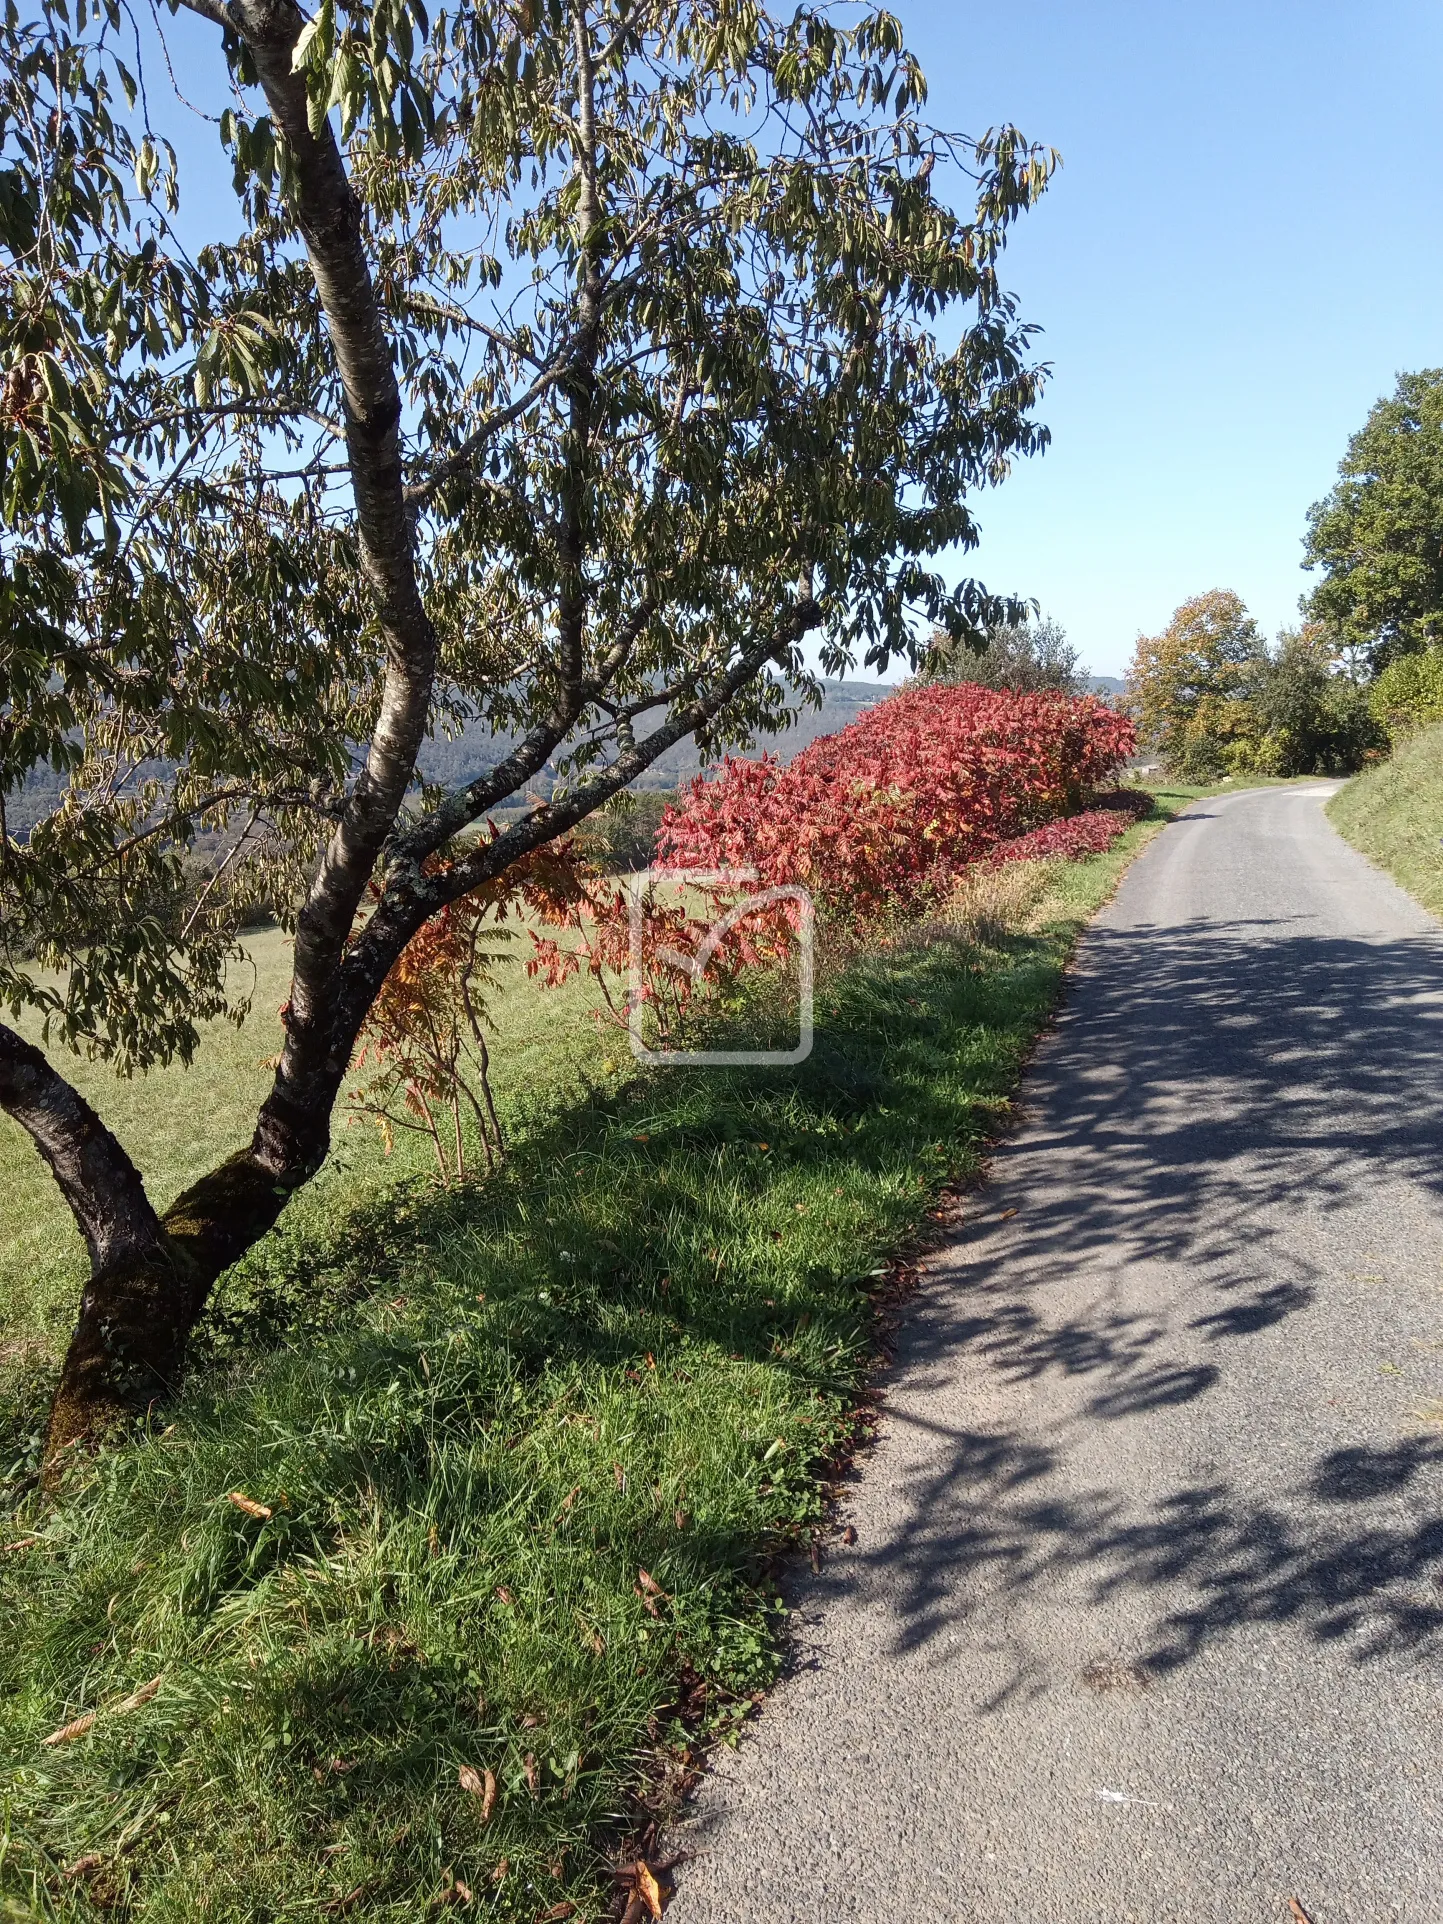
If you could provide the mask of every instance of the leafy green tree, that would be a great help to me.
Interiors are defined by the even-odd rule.
[[[1443,641],[1443,368],[1400,375],[1394,395],[1378,400],[1362,429],[1350,440],[1335,489],[1310,510],[1305,566],[1322,570],[1324,578],[1307,599],[1307,614],[1337,630],[1343,642],[1376,672],[1393,658]]]
[[[1256,624],[1236,594],[1218,589],[1187,601],[1176,610],[1167,629],[1157,637],[1139,637],[1127,679],[1127,700],[1137,721],[1140,740],[1183,779],[1202,781],[1254,765],[1263,727],[1251,698],[1267,652]]]
[[[1353,772],[1383,739],[1370,709],[1368,692],[1346,672],[1331,632],[1318,624],[1309,624],[1301,630],[1281,635],[1277,644],[1258,665],[1248,696],[1262,730],[1254,763],[1260,772],[1282,775]]]
[[[925,123],[923,78],[889,14],[770,13],[748,0],[537,0],[428,15],[421,0],[323,1],[309,21],[290,0],[178,0],[217,30],[209,89],[234,168],[240,237],[189,256],[176,235],[177,159],[154,126],[120,0],[7,0],[0,18],[0,620],[0,796],[47,772],[65,778],[57,807],[0,846],[0,998],[44,1015],[50,1041],[134,1068],[195,1049],[198,1021],[232,1006],[226,970],[242,908],[260,886],[294,921],[294,973],[279,1064],[251,1142],[159,1215],[133,1162],[44,1053],[0,1027],[0,1102],[44,1154],[89,1244],[92,1270],[50,1421],[50,1452],[169,1385],[214,1278],[267,1229],[328,1153],[331,1113],[369,1007],[411,938],[446,904],[503,876],[624,788],[674,741],[741,739],[781,719],[811,634],[828,673],[905,654],[919,619],[958,635],[1009,612],[971,581],[949,590],[929,558],[977,539],[967,496],[1046,439],[1032,415],[1040,378],[996,265],[1010,222],[1043,191],[1053,160],[1006,128],[972,145]],[[429,730],[481,723],[513,742],[496,769],[416,803],[416,755]],[[559,757],[563,780],[493,834],[484,822]],[[185,853],[204,834],[227,851],[197,895]],[[962,216],[938,196],[955,167],[973,176],[976,207]]]
[[[1391,736],[1397,737],[1421,727],[1443,723],[1443,647],[1397,657],[1382,672],[1369,690],[1370,710],[1378,725]]]
[[[933,635],[923,670],[926,679],[1026,692],[1049,689],[1071,694],[1082,692],[1085,678],[1080,672],[1077,651],[1067,642],[1065,630],[1052,618],[1040,616],[1020,622],[992,623],[981,636],[956,639],[943,632]]]

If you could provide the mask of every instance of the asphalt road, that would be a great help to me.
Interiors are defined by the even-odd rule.
[[[688,1851],[670,1924],[832,1924],[832,1920],[969,1920],[973,1924],[1297,1924],[1292,1899],[1315,1924],[1443,1923],[1443,930],[1335,835],[1319,787],[1243,792],[1197,805],[1149,846],[1085,941],[1063,1014],[1023,1088],[1027,1125],[1002,1151],[957,1240],[929,1265],[889,1383],[883,1438],[849,1493],[856,1547],[837,1545],[797,1595],[798,1661],[735,1754],[723,1754],[675,1841]]]

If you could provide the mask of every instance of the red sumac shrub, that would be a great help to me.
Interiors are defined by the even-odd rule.
[[[1070,813],[1115,773],[1134,748],[1132,722],[1096,699],[961,686],[923,686],[892,695],[838,734],[818,740],[790,762],[727,760],[718,775],[698,778],[664,818],[658,840],[661,861],[679,868],[752,867],[763,884],[803,882],[831,912],[862,922],[946,888],[959,871],[991,848]]]

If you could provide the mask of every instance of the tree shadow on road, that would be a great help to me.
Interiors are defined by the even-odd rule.
[[[1285,1626],[1357,1663],[1443,1655],[1443,1435],[1352,1441],[1315,1406],[1321,1383],[1355,1380],[1360,1349],[1387,1334],[1404,1349],[1420,1312],[1443,1326],[1443,1274],[1443,940],[1343,941],[1282,920],[1094,932],[1083,957],[1084,983],[1023,1092],[1040,1122],[999,1154],[984,1216],[936,1270],[902,1342],[893,1421],[936,1431],[901,1525],[855,1572],[896,1610],[899,1647],[926,1645],[967,1617],[984,1622],[1033,1595],[1064,1593],[1100,1610],[1131,1592],[1152,1610],[1142,1670],[1170,1673],[1249,1624]],[[1160,1473],[1132,1491],[1099,1476],[1098,1425],[1189,1422],[1194,1441],[1209,1426],[1181,1413],[1200,1399],[1254,1390],[1293,1402],[1313,1446],[1272,1465],[1224,1424],[1218,1449],[1247,1459],[1237,1467],[1206,1462],[1167,1488],[1166,1465],[1189,1460],[1150,1432],[1128,1431]],[[982,1421],[935,1426],[936,1392],[953,1379],[982,1404]],[[1289,1355],[1308,1367],[1283,1378],[1282,1350],[1258,1351],[1289,1323]],[[1053,1384],[1014,1421],[1022,1385]]]

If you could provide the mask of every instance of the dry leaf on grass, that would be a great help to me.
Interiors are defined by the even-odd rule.
[[[83,1735],[90,1730],[96,1720],[97,1713],[92,1710],[53,1732],[42,1740],[43,1746],[53,1746],[68,1742]]]
[[[248,1516],[261,1520],[271,1520],[274,1511],[269,1507],[252,1499],[238,1491],[230,1491],[228,1495],[228,1501]]]
[[[539,1786],[539,1771],[534,1753],[527,1753],[523,1766],[524,1776],[533,1799],[537,1795]]]
[[[552,1924],[552,1921],[569,1918],[575,1914],[575,1905],[568,1901],[562,1901],[552,1907],[543,1914],[543,1924]]]
[[[101,1866],[106,1861],[100,1852],[88,1852],[73,1863],[63,1869],[62,1876],[67,1879],[73,1879],[84,1876]]]
[[[480,1820],[484,1826],[489,1821],[494,1810],[497,1794],[497,1781],[494,1774],[489,1768],[480,1774],[469,1765],[462,1765],[458,1774],[460,1786],[470,1794],[481,1801]]]
[[[4,1549],[6,1553],[22,1551],[40,1542],[41,1538],[37,1535],[31,1535],[5,1544]]]
[[[333,1915],[343,1913],[353,1908],[365,1897],[367,1889],[366,1883],[360,1883],[345,1893],[321,1905],[322,1912]]]
[[[654,1868],[643,1857],[618,1867],[613,1874],[620,1883],[630,1885],[630,1893],[621,1924],[635,1924],[645,1913],[655,1920],[661,1919],[666,1898],[670,1893],[664,1890],[658,1874],[664,1868],[660,1863]]]
[[[114,1706],[115,1712],[127,1712],[143,1706],[155,1697],[162,1681],[162,1675],[157,1675],[141,1686]]]

